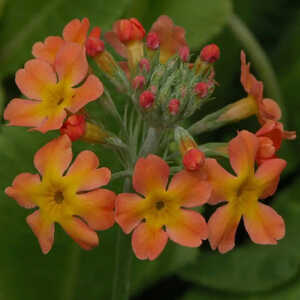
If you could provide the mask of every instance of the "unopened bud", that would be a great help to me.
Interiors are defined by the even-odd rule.
[[[153,104],[155,99],[155,95],[150,91],[144,91],[140,96],[139,101],[140,99],[140,106],[145,109],[151,108]]]
[[[86,123],[85,116],[82,114],[78,114],[76,115],[72,115],[69,117],[67,119],[63,124],[63,125],[60,129],[60,131],[61,135],[65,134],[69,136],[69,138],[73,141],[75,141],[79,139],[84,135],[86,127]]]
[[[181,59],[183,62],[187,62],[189,59],[190,52],[189,47],[185,46],[184,46],[180,48],[179,51],[179,55]]]
[[[193,138],[187,130],[179,126],[175,128],[175,134],[174,136],[177,143],[179,147],[180,152],[182,156],[183,157],[187,151],[194,148],[198,149],[198,146],[194,139]]]
[[[160,42],[158,36],[155,32],[151,32],[149,33],[148,34],[146,40],[146,44],[149,49],[154,50],[158,49],[160,45]]]
[[[200,59],[208,63],[213,63],[217,61],[220,57],[220,51],[219,47],[215,44],[212,44],[205,46],[202,50],[200,54]]]
[[[145,30],[139,21],[135,18],[130,18],[132,19],[121,19],[114,23],[113,28],[114,32],[117,34],[120,41],[125,44],[132,41],[142,40],[145,35]]]
[[[196,148],[194,148],[189,150],[184,154],[183,159],[183,164],[186,170],[191,171],[196,171],[202,168],[204,164],[205,160],[205,156],[203,152]]]
[[[141,71],[149,72],[151,67],[149,60],[145,58],[142,58],[139,63],[139,64]]]
[[[101,30],[100,27],[94,27],[90,33],[86,41],[86,45],[85,43],[87,55],[93,57],[100,53],[104,51],[105,48],[104,43],[101,39],[100,41]]]
[[[132,84],[133,88],[135,89],[139,89],[143,88],[146,82],[145,77],[143,76],[139,76],[141,75],[137,76],[133,79]]]
[[[169,112],[172,115],[176,115],[179,111],[180,105],[180,101],[178,99],[174,98],[175,99],[171,99],[168,106]]]
[[[198,97],[202,99],[206,97],[208,93],[208,84],[204,82],[200,82],[198,83],[197,83],[194,89],[194,91],[197,96]]]

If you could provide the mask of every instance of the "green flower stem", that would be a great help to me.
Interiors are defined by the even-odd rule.
[[[272,66],[266,54],[261,46],[247,26],[237,15],[233,14],[229,20],[228,24],[233,33],[236,37],[247,50],[262,80],[263,80],[266,92],[267,95],[277,101],[281,107],[282,111],[285,112],[285,108],[282,99],[279,84]]]
[[[111,180],[115,180],[123,177],[129,176],[133,173],[129,170],[126,170],[118,172],[112,174],[111,176]]]
[[[132,258],[133,254],[130,240],[130,236],[125,234],[120,228],[118,228],[117,239],[116,245],[115,272],[113,284],[112,296],[112,300],[128,300],[130,295],[130,273]],[[131,187],[131,183],[130,178],[126,178],[124,184],[123,192],[130,192]]]
[[[149,129],[143,145],[140,152],[140,156],[145,156],[150,153],[155,153],[155,152],[159,145],[160,140],[160,136],[161,132],[160,129],[151,127]]]

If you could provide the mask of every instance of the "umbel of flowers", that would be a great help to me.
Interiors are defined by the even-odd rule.
[[[84,249],[88,250],[98,245],[99,240],[96,231],[109,229],[116,222],[126,235],[132,233],[132,248],[137,258],[153,260],[159,256],[169,240],[187,247],[199,247],[207,238],[212,248],[224,253],[234,248],[236,229],[242,218],[251,241],[260,244],[275,244],[285,236],[285,221],[269,206],[259,201],[274,194],[287,161],[276,156],[283,140],[296,138],[296,132],[285,131],[281,121],[281,111],[276,101],[263,97],[263,83],[254,77],[246,60],[245,52],[241,51],[241,83],[246,93],[245,97],[205,116],[190,127],[185,129],[186,120],[211,101],[218,101],[212,96],[216,85],[214,65],[220,58],[220,48],[214,44],[207,45],[191,60],[190,51],[183,28],[174,24],[168,16],[159,16],[148,33],[136,18],[117,20],[110,31],[103,35],[99,27],[91,27],[88,18],[71,20],[64,28],[61,36],[51,36],[33,45],[32,52],[34,58],[25,63],[24,67],[16,72],[15,82],[25,97],[12,99],[5,109],[4,118],[9,126],[23,126],[43,134],[51,130],[57,132],[58,136],[38,150],[33,158],[37,174],[23,173],[18,175],[4,192],[27,210],[37,208],[27,218],[27,222],[38,239],[42,252],[47,254],[53,245],[55,224],[59,223],[70,237]],[[260,128],[255,134],[245,130],[237,131],[232,140],[198,145],[196,136],[202,132],[215,130],[229,123],[238,121],[256,114]],[[109,166],[99,167],[99,157],[91,151],[83,151],[72,161],[72,146],[77,140],[95,144],[99,147],[110,147],[120,162],[120,171],[111,175]],[[88,111],[89,102],[99,101],[99,108],[114,118],[118,130],[111,132],[106,128],[106,118],[93,120]],[[122,112],[117,108],[108,88],[103,86],[103,77],[110,80],[124,100]],[[105,187],[110,180],[123,177],[126,183],[124,191],[118,195]],[[221,203],[207,221],[199,211],[205,212],[205,204],[213,205]],[[225,170],[214,157],[228,157],[234,174]],[[117,61],[116,54],[123,59]]]

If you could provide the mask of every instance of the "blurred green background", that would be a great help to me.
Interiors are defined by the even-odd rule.
[[[239,53],[243,47],[252,63],[252,69],[259,79],[270,78],[268,71],[257,57],[257,48],[239,35],[239,31],[246,28],[236,25],[237,16],[244,21],[248,29],[252,32],[273,66],[278,83],[268,83],[265,96],[276,97],[283,107],[285,125],[287,129],[300,131],[300,101],[299,97],[300,77],[300,0],[245,0],[241,1],[219,0],[109,0],[89,0],[81,1],[59,0],[42,1],[38,0],[0,0],[0,108],[1,112],[11,97],[20,96],[13,79],[15,71],[23,66],[25,61],[31,58],[31,47],[35,41],[42,40],[47,36],[60,34],[65,24],[73,18],[89,17],[92,24],[100,26],[107,32],[115,20],[122,17],[137,17],[148,30],[157,17],[162,14],[170,15],[177,24],[186,27],[188,41],[193,53],[197,54],[205,43],[214,42],[221,47],[221,59],[216,65],[216,78],[220,85],[215,92],[216,100],[196,116],[195,120],[210,111],[243,97],[244,93],[239,83],[240,69]],[[234,250],[224,255],[211,251],[207,242],[199,249],[190,249],[178,246],[170,242],[161,257],[153,262],[134,261],[132,272],[132,299],[169,299],[190,300],[207,299],[211,300],[230,299],[300,300],[300,184],[299,169],[300,165],[299,140],[284,144],[280,155],[288,161],[288,167],[284,173],[276,195],[269,201],[284,218],[287,226],[287,236],[276,246],[264,246],[251,244],[242,226],[238,229],[237,246]],[[24,128],[9,128],[1,125],[0,136],[0,236],[0,300],[34,300],[38,299],[77,300],[110,299],[113,279],[116,227],[100,234],[100,246],[89,252],[83,251],[56,225],[55,246],[47,256],[42,255],[35,237],[25,222],[25,218],[30,212],[17,206],[16,202],[6,196],[3,191],[19,172],[35,172],[32,162],[32,158],[37,149],[51,139],[55,134],[28,133]],[[225,128],[217,132],[200,136],[198,142],[229,140],[239,128],[248,128],[253,131],[259,128],[254,118]],[[100,155],[103,165],[110,165],[114,171],[118,166],[108,152],[97,146],[88,146]],[[88,147],[76,141],[74,153]],[[120,182],[114,182],[113,188],[120,192]],[[99,107],[91,104],[90,110],[93,114]],[[102,112],[102,118],[108,118]],[[115,99],[120,102],[116,93]]]

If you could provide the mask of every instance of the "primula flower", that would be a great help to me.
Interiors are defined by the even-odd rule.
[[[189,208],[199,206],[208,201],[211,193],[211,187],[206,181],[202,181],[197,177],[186,171],[181,171],[174,176],[167,189],[169,173],[169,167],[166,162],[156,155],[150,155],[145,158],[140,158],[137,162],[134,170],[133,179],[133,186],[135,191],[141,195],[130,193],[123,193],[118,195],[116,201],[116,221],[122,228],[125,233],[129,233],[134,230],[132,237],[132,246],[136,256],[140,259],[147,259],[154,260],[163,250],[169,238],[179,244],[190,247],[197,247],[201,245],[202,241],[207,238],[207,225],[200,213],[184,208]]]
[[[170,17],[165,15],[161,15],[155,22],[152,26],[149,34],[154,32],[157,36],[159,41],[160,53],[160,63],[166,63],[168,59],[177,53],[181,49],[187,49],[187,43],[185,37],[185,32],[184,28],[175,25]]]
[[[64,45],[67,42],[71,42],[76,43],[82,46],[84,46],[86,42],[87,38],[87,34],[90,24],[89,20],[87,18],[83,18],[81,22],[79,19],[73,19],[64,27],[63,31],[62,38],[58,36],[50,36],[45,39],[44,43],[40,42],[35,43],[32,49],[32,54],[37,58],[44,60],[50,64],[54,64],[56,56],[59,51]]]
[[[282,123],[271,120],[267,120],[263,126],[256,132],[256,135],[259,139],[259,148],[258,153],[256,158],[258,163],[260,163],[266,159],[268,159],[276,157],[275,153],[279,150],[283,139],[287,139],[292,140],[296,138],[296,132],[292,131],[285,131]]]
[[[4,114],[4,118],[9,121],[9,125],[30,127],[44,133],[50,130],[59,129],[62,125],[68,111],[75,113],[88,103],[95,100],[103,94],[103,86],[99,79],[94,75],[89,75],[83,84],[79,87],[76,86],[85,79],[88,71],[88,64],[86,58],[84,49],[75,43],[66,43],[58,53],[54,63],[54,67],[42,60],[38,59],[33,59],[27,62],[24,68],[17,71],[15,80],[17,85],[23,94],[32,100],[15,98],[8,104]]]
[[[212,249],[218,248],[221,253],[225,253],[233,248],[235,243],[235,234],[239,223],[242,217],[247,231],[252,241],[259,244],[276,244],[278,240],[284,237],[285,233],[285,225],[283,219],[270,207],[258,201],[258,199],[264,199],[273,194],[276,190],[280,174],[287,164],[284,160],[275,158],[266,161],[261,164],[255,172],[255,158],[258,150],[259,142],[257,137],[253,134],[245,130],[240,132],[229,144],[229,155],[231,165],[237,176],[233,176],[220,166],[215,159],[206,159],[206,166],[208,178],[213,187],[213,192],[209,203],[213,204],[224,201],[229,203],[219,207],[209,220],[208,224],[209,230],[209,239]]]
[[[27,208],[39,207],[40,208],[26,218],[27,222],[38,239],[41,249],[44,254],[48,253],[52,247],[54,239],[54,226],[55,222],[60,224],[67,233],[84,249],[88,250],[98,245],[99,240],[95,230],[103,230],[111,227],[114,223],[114,206],[115,194],[108,190],[98,188],[109,183],[111,173],[108,168],[97,168],[99,164],[97,156],[92,151],[84,151],[79,154],[68,170],[68,168],[72,160],[71,140],[65,135],[53,140],[44,146],[35,154],[34,160],[34,164],[42,177],[42,181],[38,174],[22,173],[15,178],[11,187],[6,188],[5,193],[16,200],[20,206]]]

